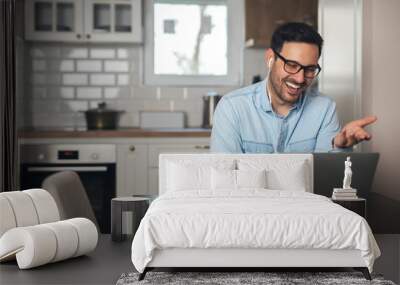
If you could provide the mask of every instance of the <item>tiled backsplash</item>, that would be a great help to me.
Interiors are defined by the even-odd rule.
[[[240,86],[222,87],[159,87],[143,85],[143,48],[139,46],[116,46],[55,44],[27,43],[25,47],[25,75],[26,83],[24,87],[23,107],[26,117],[23,124],[24,127],[47,127],[82,128],[86,125],[82,111],[96,107],[99,102],[105,101],[110,108],[127,111],[121,116],[120,127],[133,127],[139,125],[139,110],[177,110],[187,112],[188,127],[200,127],[202,122],[202,96],[211,90],[224,94]],[[258,62],[263,53],[257,52],[259,56],[249,55],[250,60],[245,66],[245,74],[249,74],[244,82],[249,84],[250,76],[264,71],[264,62]]]

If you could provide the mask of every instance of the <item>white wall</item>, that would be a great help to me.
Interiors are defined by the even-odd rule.
[[[120,124],[123,127],[134,127],[139,125],[138,119],[140,110],[160,110],[165,111],[176,110],[183,111],[187,113],[189,127],[199,127],[202,123],[202,96],[211,90],[224,94],[241,86],[219,86],[189,87],[147,86],[143,84],[143,46],[87,44],[42,43],[36,42],[26,44],[26,61],[21,60],[21,66],[24,66],[26,81],[25,92],[22,99],[25,111],[21,113],[25,119],[23,125],[27,127],[34,127],[51,128],[55,127],[70,128],[84,128],[86,123],[83,114],[77,111],[96,107],[98,102],[106,101],[110,107],[126,111],[122,116]],[[245,85],[250,84],[253,76],[257,74],[266,76],[266,69],[264,61],[264,50],[259,49],[246,49],[244,53],[243,81]]]
[[[318,25],[319,31],[324,40],[324,44],[320,62],[322,69],[319,78],[319,90],[324,94],[334,99],[337,104],[337,112],[342,125],[360,116],[361,74],[361,57],[362,53],[361,44],[361,28],[362,12],[360,0],[320,0],[318,13],[319,21]]]
[[[400,31],[400,0],[365,0],[364,5],[363,48],[364,52],[363,61],[362,100],[363,100],[362,109],[364,115],[373,114],[378,117],[378,121],[370,129],[374,139],[364,148],[369,151],[379,152],[381,156],[375,178],[373,191],[400,202],[400,125],[399,121],[400,115],[399,105],[400,101]],[[400,224],[400,215],[396,220]]]

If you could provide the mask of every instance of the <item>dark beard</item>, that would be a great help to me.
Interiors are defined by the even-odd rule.
[[[276,81],[273,79],[273,75],[271,74],[269,78],[269,80],[271,83],[271,85],[270,85],[272,89],[271,91],[277,96],[280,101],[285,103],[287,104],[294,105],[297,101],[298,99],[299,101],[300,95],[298,98],[296,101],[296,102],[288,101],[283,97],[281,90],[284,87],[280,88],[282,86],[280,85],[277,86],[274,82]],[[272,101],[271,95],[270,93],[269,95]],[[283,84],[285,84],[284,82]],[[268,85],[268,82],[267,83]]]

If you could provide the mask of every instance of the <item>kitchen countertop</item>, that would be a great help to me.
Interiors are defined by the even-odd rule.
[[[49,129],[38,129],[22,130],[18,132],[18,137],[21,138],[120,138],[143,137],[210,137],[211,133],[211,129],[198,128],[166,129],[152,129],[130,128],[122,128],[115,130],[71,130]]]

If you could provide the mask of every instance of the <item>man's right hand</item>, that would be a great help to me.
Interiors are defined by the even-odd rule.
[[[364,127],[373,123],[377,120],[377,116],[369,116],[353,121],[345,125],[342,130],[338,133],[334,139],[334,146],[340,148],[345,148],[350,147],[364,140],[370,140],[372,136],[364,130]]]

